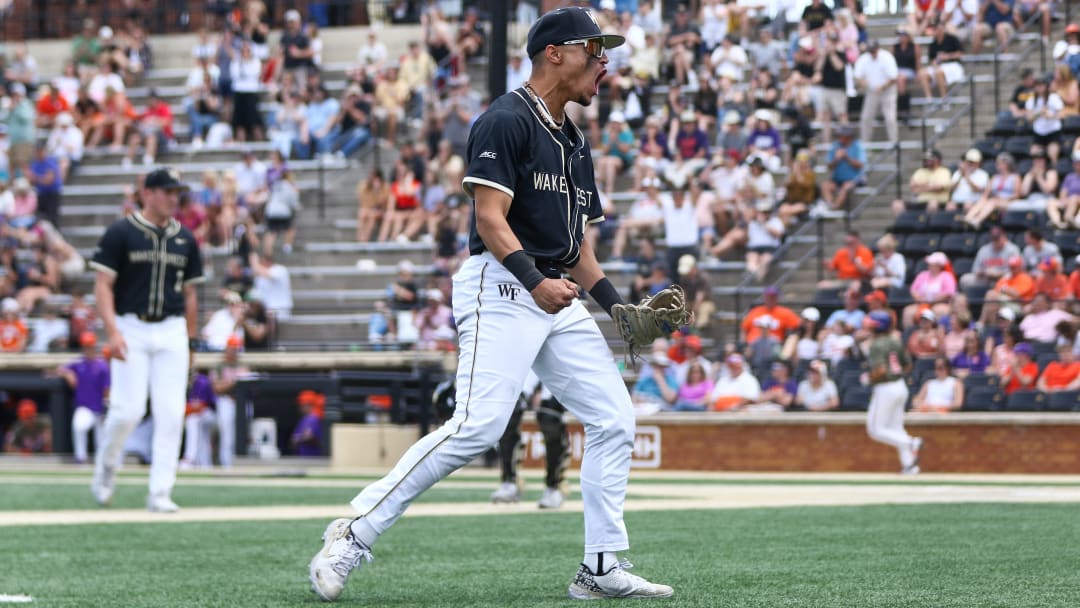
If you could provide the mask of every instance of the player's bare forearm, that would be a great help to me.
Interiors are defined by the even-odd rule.
[[[512,200],[510,196],[503,192],[494,188],[477,184],[474,188],[477,231],[486,248],[500,261],[513,252],[523,248],[519,240],[510,227],[506,219]]]
[[[576,283],[587,290],[591,290],[596,284],[600,280],[605,276],[596,257],[595,252],[587,240],[582,242],[580,249],[580,253],[578,262],[573,268],[569,268],[568,272]]]
[[[102,320],[107,336],[114,336],[117,332],[113,285],[115,281],[115,275],[100,271],[96,273],[94,292],[98,316]]]
[[[189,338],[197,337],[199,335],[198,326],[198,303],[196,286],[192,283],[188,283],[183,286],[185,309],[185,316]]]

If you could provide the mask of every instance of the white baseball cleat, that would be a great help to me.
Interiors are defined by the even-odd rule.
[[[564,501],[564,495],[556,488],[551,488],[549,487],[544,489],[543,496],[539,499],[538,504],[539,508],[544,509],[557,509],[561,507]]]
[[[100,466],[95,468],[95,472],[92,483],[91,491],[95,501],[99,506],[108,506],[112,500],[115,488],[116,476],[116,471],[115,467],[107,466]]]
[[[503,482],[495,492],[493,492],[490,498],[493,503],[515,503],[520,501],[520,489],[517,484],[510,482]]]
[[[584,564],[580,565],[576,575],[568,590],[568,597],[572,599],[585,600],[620,598],[667,598],[673,596],[673,590],[670,586],[652,583],[639,576],[629,573],[620,562],[603,575],[594,575]]]
[[[176,512],[180,509],[177,504],[173,502],[168,494],[152,494],[147,497],[146,505],[149,512],[172,513]]]
[[[324,544],[322,550],[313,557],[309,566],[312,591],[323,601],[334,601],[340,597],[350,572],[360,566],[362,561],[372,562],[373,558],[370,548],[360,542],[353,534],[351,528],[352,519],[339,518],[329,524],[322,537]]]

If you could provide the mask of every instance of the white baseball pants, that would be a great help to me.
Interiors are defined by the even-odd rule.
[[[104,414],[99,415],[87,407],[78,406],[74,411],[72,421],[72,432],[74,456],[78,462],[86,462],[88,458],[88,440],[89,432],[93,430],[96,445],[100,448],[103,439],[104,427]]]
[[[170,494],[175,482],[182,436],[189,362],[188,338],[185,318],[176,316],[157,323],[139,321],[133,314],[117,317],[117,325],[127,344],[126,361],[111,359],[110,405],[106,417],[104,438],[96,465],[99,469],[107,465],[119,468],[122,462],[124,443],[146,413],[148,396],[150,401],[153,424],[149,489],[151,495]]]
[[[211,436],[216,423],[216,417],[214,411],[204,410],[200,412],[187,415],[184,421],[184,441],[183,460],[192,465],[199,467],[212,467],[212,445]]]
[[[234,460],[236,423],[236,402],[233,397],[219,394],[216,398],[216,411],[219,436],[219,462],[221,467],[227,468],[232,466]]]
[[[902,380],[881,383],[874,386],[868,410],[867,431],[870,438],[878,442],[893,446],[897,449],[902,467],[906,468],[914,463],[914,454],[911,448],[913,439],[904,429],[904,410],[909,393],[906,383]]]
[[[456,411],[447,423],[412,446],[387,476],[365,488],[351,503],[363,518],[358,524],[369,531],[371,538],[361,538],[370,544],[402,515],[413,499],[435,483],[495,445],[504,432],[530,367],[558,400],[585,426],[586,442],[580,474],[584,511],[586,552],[621,551],[629,548],[623,513],[636,422],[629,394],[614,362],[613,355],[594,320],[579,300],[553,316],[542,311],[517,279],[488,252],[468,259],[453,279],[453,309],[459,332],[459,359],[456,383]]]

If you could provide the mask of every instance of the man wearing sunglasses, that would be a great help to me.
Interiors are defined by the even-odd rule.
[[[622,35],[603,34],[589,10],[571,6],[544,14],[530,29],[526,50],[533,66],[525,85],[494,100],[472,127],[467,148],[468,168],[462,189],[475,200],[469,258],[454,277],[453,308],[460,340],[454,416],[442,427],[414,444],[385,478],[370,485],[351,502],[360,517],[334,520],[324,533],[324,546],[309,565],[312,588],[323,600],[337,600],[351,570],[372,559],[372,546],[421,492],[495,445],[504,431],[530,368],[585,428],[586,447],[580,473],[585,525],[585,555],[567,593],[573,599],[670,597],[673,590],[629,573],[616,552],[629,549],[623,511],[635,431],[634,413],[630,397],[606,341],[585,305],[577,298],[579,284],[609,313],[621,300],[584,237],[586,225],[604,220],[588,142],[579,128],[565,115],[564,106],[571,101],[591,105],[607,66],[606,50],[624,43]]]

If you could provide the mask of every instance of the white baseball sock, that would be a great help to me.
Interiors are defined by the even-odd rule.
[[[590,571],[595,575],[603,575],[609,571],[618,564],[618,558],[615,552],[585,552],[583,562]]]

